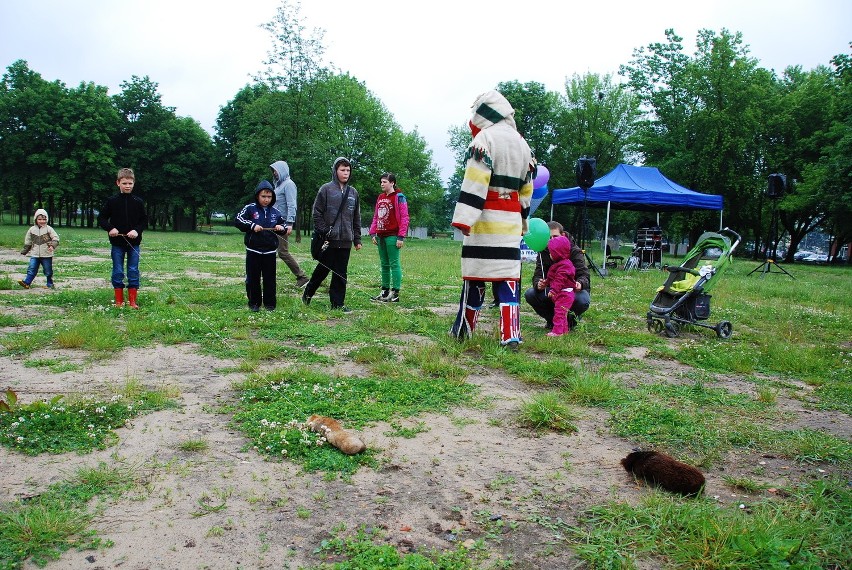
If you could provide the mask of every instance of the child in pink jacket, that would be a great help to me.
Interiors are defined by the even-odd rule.
[[[567,319],[568,312],[574,301],[575,275],[575,267],[570,259],[571,251],[571,243],[567,236],[558,236],[551,239],[547,245],[553,264],[549,267],[546,277],[546,284],[549,288],[548,297],[552,299],[554,303],[553,329],[546,336],[560,336],[570,331]]]

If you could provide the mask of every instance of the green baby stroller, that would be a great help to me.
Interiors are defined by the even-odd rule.
[[[680,266],[665,266],[664,269],[669,272],[666,282],[659,288],[646,316],[648,331],[655,333],[663,333],[669,337],[677,337],[683,325],[694,325],[713,329],[720,338],[729,338],[732,333],[732,324],[728,321],[722,321],[715,325],[705,323],[710,317],[710,290],[719,280],[724,271],[730,263],[734,251],[741,241],[740,235],[726,227],[718,233],[706,232],[700,236],[696,244],[688,253]]]

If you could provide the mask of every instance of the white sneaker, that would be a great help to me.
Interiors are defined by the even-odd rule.
[[[386,289],[382,289],[382,292],[378,295],[370,298],[371,300],[376,301],[387,301],[389,296],[390,296],[390,290]]]
[[[384,302],[399,302],[399,294],[398,290],[394,290],[392,289],[387,296],[381,299],[380,300]]]

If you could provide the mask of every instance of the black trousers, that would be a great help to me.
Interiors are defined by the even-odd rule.
[[[250,251],[246,251],[246,289],[249,305],[258,307],[262,305],[273,310],[276,306],[276,249],[266,254],[260,254]]]
[[[332,275],[329,287],[329,297],[332,308],[339,308],[344,306],[345,301],[348,270],[351,248],[338,248],[330,247],[321,255],[306,287],[304,295],[309,298],[314,296],[317,290],[330,272]]]

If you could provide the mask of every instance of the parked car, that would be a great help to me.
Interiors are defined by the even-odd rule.
[[[794,255],[793,259],[796,261],[800,261],[807,257],[815,254],[815,252],[808,251],[804,250],[798,250]]]

